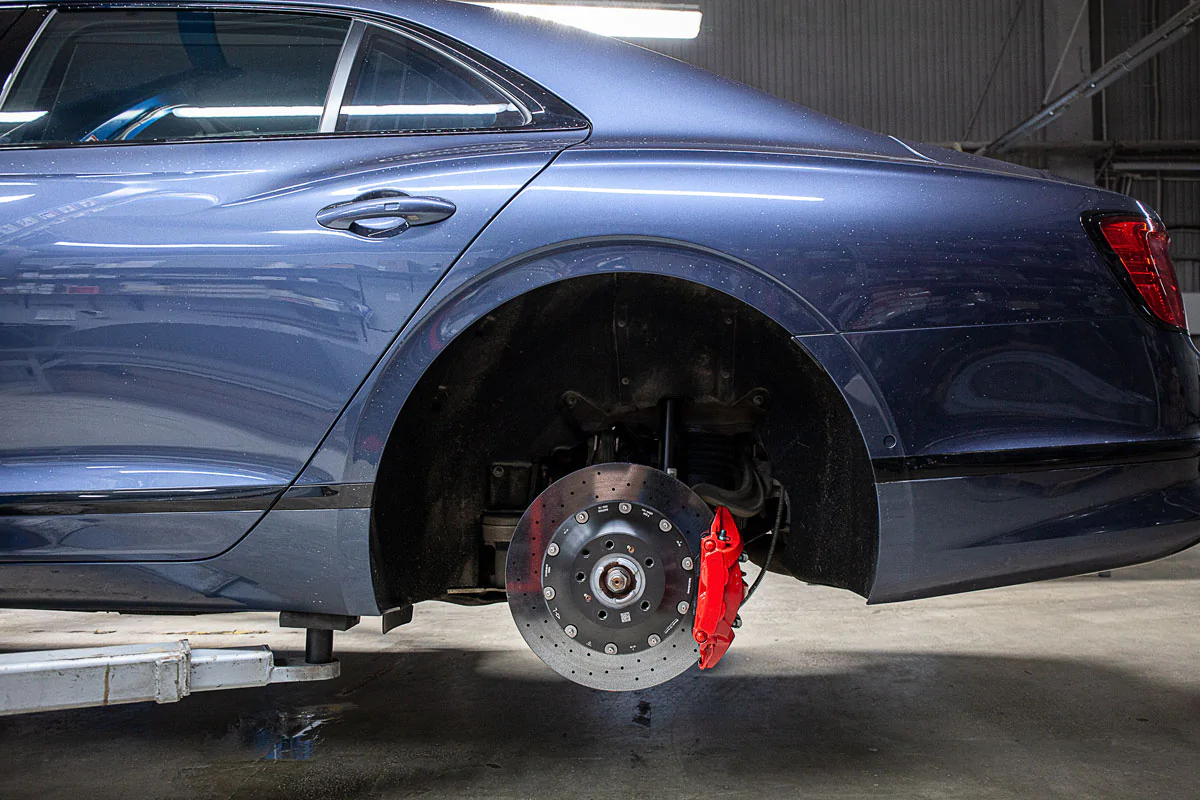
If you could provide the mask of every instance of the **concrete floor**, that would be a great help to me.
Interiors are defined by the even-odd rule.
[[[893,606],[867,607],[852,595],[772,576],[743,615],[746,623],[729,655],[714,673],[689,672],[667,685],[633,694],[600,694],[560,680],[526,650],[503,605],[479,609],[422,604],[412,624],[380,638],[375,618],[336,640],[345,674],[335,683],[198,695],[169,706],[140,705],[0,719],[0,795],[6,798],[186,797],[190,798],[529,797],[1084,798],[1200,797],[1200,669],[1197,665],[1200,550],[1162,562],[1098,576]],[[301,650],[303,633],[276,629],[274,614],[157,617],[0,611],[0,649],[10,650],[190,639],[194,647],[269,643],[277,649]]]

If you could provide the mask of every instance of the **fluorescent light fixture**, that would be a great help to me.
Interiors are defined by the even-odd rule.
[[[476,2],[476,4],[507,12],[543,19],[612,37],[629,38],[695,39],[699,34],[703,12],[693,7],[659,7],[609,4],[498,2]]]
[[[349,116],[427,116],[494,115],[506,112],[518,112],[518,107],[508,103],[491,104],[408,104],[343,106],[339,113]],[[321,106],[246,106],[242,107],[176,107],[171,113],[182,118],[270,118],[293,117],[320,117],[323,110]]]
[[[45,116],[48,112],[41,111],[0,112],[0,124],[18,124],[32,122]]]

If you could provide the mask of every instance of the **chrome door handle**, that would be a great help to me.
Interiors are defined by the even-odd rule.
[[[362,196],[352,201],[327,206],[319,211],[316,218],[319,225],[336,230],[344,230],[356,235],[374,239],[395,236],[414,226],[433,224],[449,218],[456,212],[456,205],[446,200],[434,197],[415,197],[399,192],[380,192]]]

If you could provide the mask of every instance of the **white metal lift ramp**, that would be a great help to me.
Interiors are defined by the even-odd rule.
[[[270,647],[192,649],[187,639],[165,643],[0,654],[0,715],[144,702],[170,703],[196,692],[264,686],[268,684],[327,680],[340,676],[340,663],[334,660],[324,663],[277,663]]]

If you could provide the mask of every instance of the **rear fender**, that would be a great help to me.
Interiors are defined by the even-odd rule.
[[[374,482],[385,443],[407,398],[428,367],[458,335],[508,301],[540,287],[578,277],[605,274],[651,274],[677,278],[720,291],[767,316],[794,337],[794,341],[834,380],[861,429],[871,456],[898,454],[883,443],[894,434],[891,416],[853,349],[808,302],[783,284],[751,265],[715,251],[677,241],[642,237],[576,239],[530,252],[479,273],[421,312],[387,352],[313,458],[296,485],[367,484]]]

